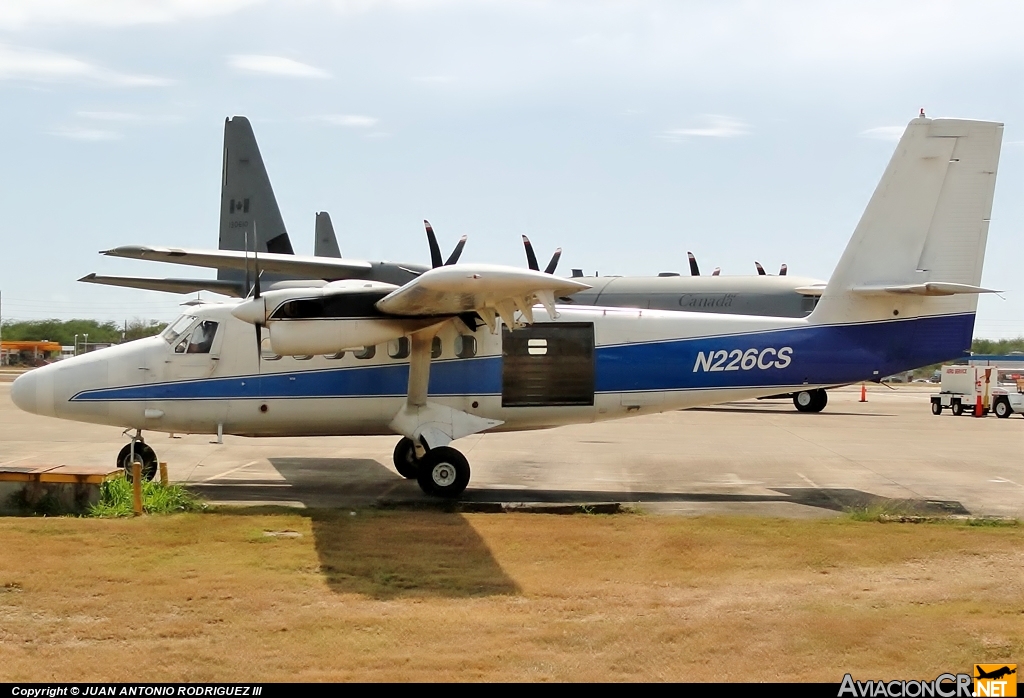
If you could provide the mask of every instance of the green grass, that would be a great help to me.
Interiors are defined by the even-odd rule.
[[[205,504],[195,495],[179,484],[164,486],[154,480],[142,483],[142,499],[144,512],[148,514],[161,514],[200,511],[206,508]],[[90,509],[89,514],[94,517],[108,518],[133,516],[134,512],[132,484],[125,477],[117,477],[102,483],[100,494],[100,501]]]

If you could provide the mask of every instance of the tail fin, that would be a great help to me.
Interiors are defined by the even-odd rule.
[[[265,167],[250,122],[245,117],[237,116],[225,120],[219,250],[245,250],[248,235],[250,250],[255,246],[258,251],[291,254],[293,250]],[[238,281],[244,280],[244,271],[230,269],[219,269],[217,279]],[[255,226],[256,240],[252,239]]]
[[[921,116],[910,121],[851,239],[809,320],[814,323],[840,323],[976,312],[978,293],[987,292],[980,284],[1003,128],[1001,123],[951,119],[929,119]]]
[[[341,253],[333,227],[330,216],[328,212],[317,212],[315,222],[315,237],[314,256],[325,257],[341,258]]]

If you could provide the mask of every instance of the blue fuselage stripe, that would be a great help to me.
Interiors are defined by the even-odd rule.
[[[745,334],[597,347],[595,354],[595,391],[599,393],[809,385],[838,385],[877,378],[913,368],[960,357],[970,348],[975,316],[971,314],[838,326],[808,326]],[[381,397],[406,395],[409,368],[407,363],[202,379],[82,391],[73,401],[136,401],[289,398]],[[500,355],[461,360],[435,361],[431,368],[429,394],[437,396],[500,395],[502,387],[502,361]]]

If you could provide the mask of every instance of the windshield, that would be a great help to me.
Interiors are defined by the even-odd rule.
[[[169,344],[174,344],[174,341],[195,321],[195,316],[189,315],[182,315],[172,323],[161,333],[161,337]]]

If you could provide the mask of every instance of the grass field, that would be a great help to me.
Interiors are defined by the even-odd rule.
[[[840,680],[845,671],[857,678],[933,678],[943,671],[969,671],[974,662],[1024,661],[1024,527],[951,524],[884,524],[850,519],[782,520],[624,515],[457,514],[432,511],[225,511],[123,520],[0,518],[0,681],[626,680]]]

